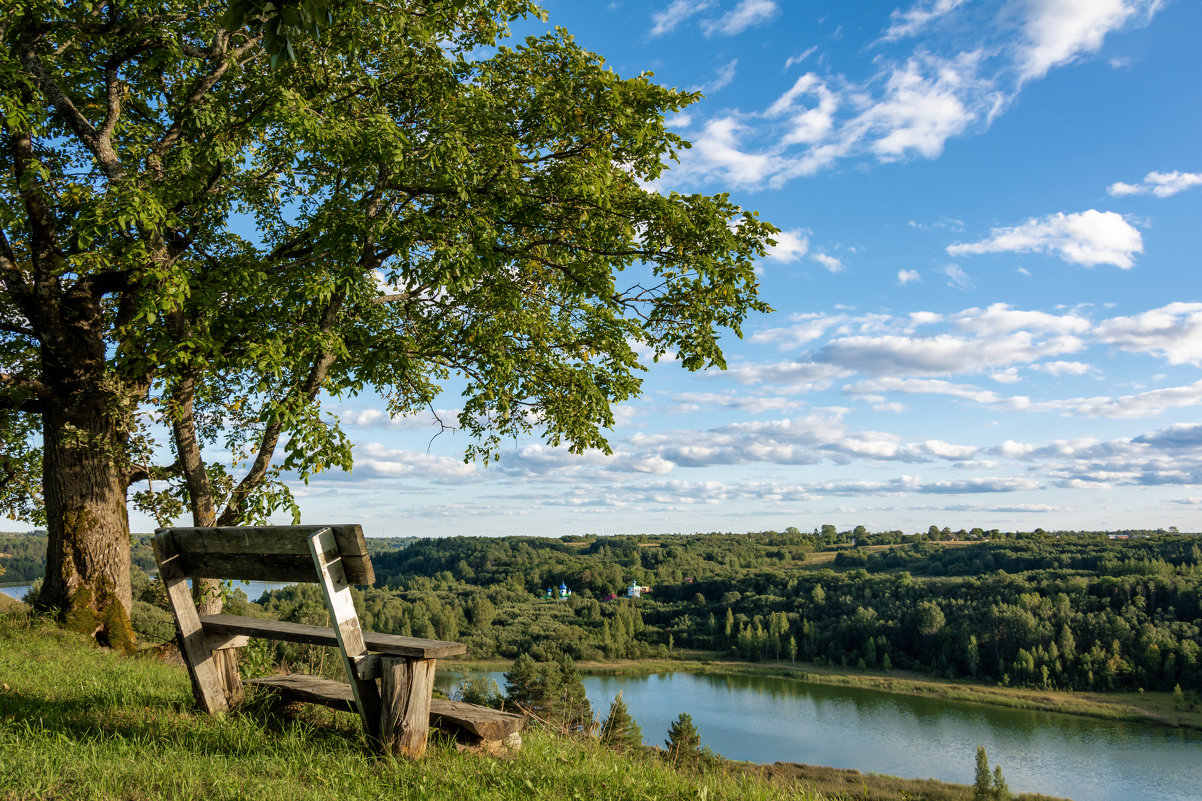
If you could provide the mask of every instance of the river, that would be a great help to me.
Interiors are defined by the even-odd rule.
[[[245,592],[249,600],[257,601],[262,594],[267,591],[280,588],[288,585],[284,583],[256,581],[236,581],[231,584],[232,589],[240,589]],[[0,586],[0,592],[18,600],[23,600],[26,593],[30,589],[30,584],[12,584],[5,586]]]
[[[1067,715],[813,684],[797,680],[745,675],[720,676],[678,673],[641,676],[585,676],[584,685],[595,712],[603,717],[619,689],[642,730],[646,745],[663,745],[669,725],[682,711],[691,714],[704,744],[727,758],[764,763],[784,760],[914,778],[931,778],[968,784],[973,782],[977,746],[985,746],[991,765],[1000,765],[1010,788],[1017,792],[1037,792],[1084,801],[1197,801],[1202,792],[1202,733]],[[440,673],[439,686],[446,690],[458,683],[459,673]],[[503,674],[491,672],[490,676],[503,688]]]

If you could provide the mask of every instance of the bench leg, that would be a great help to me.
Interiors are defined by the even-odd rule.
[[[420,758],[426,749],[430,712],[430,703],[433,686],[436,659],[425,660],[383,657],[381,661],[381,737],[384,749],[398,756]]]
[[[213,660],[218,673],[218,677],[229,708],[235,708],[241,704],[244,696],[244,691],[240,676],[238,665],[238,649],[234,648],[216,650],[212,652]]]

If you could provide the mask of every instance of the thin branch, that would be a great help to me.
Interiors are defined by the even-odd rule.
[[[142,481],[165,480],[179,475],[182,469],[180,463],[177,461],[171,464],[163,466],[155,465],[140,465],[125,473],[125,482],[127,487]]]

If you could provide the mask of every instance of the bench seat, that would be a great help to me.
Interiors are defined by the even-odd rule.
[[[223,635],[230,638],[245,636],[333,647],[339,647],[336,631],[332,628],[265,619],[224,614],[199,616],[206,636]],[[363,636],[368,652],[420,659],[438,659],[466,653],[466,646],[460,643],[417,638],[363,631]]]

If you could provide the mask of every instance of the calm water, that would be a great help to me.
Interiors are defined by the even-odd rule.
[[[233,589],[240,589],[245,592],[249,600],[256,601],[264,592],[289,585],[283,583],[255,581],[243,582],[239,581],[232,584]],[[23,585],[1,586],[0,593],[22,601],[30,586],[28,583]]]
[[[792,680],[751,676],[707,676],[679,673],[632,677],[586,676],[583,681],[594,710],[603,716],[620,689],[648,744],[663,744],[670,724],[682,711],[691,714],[705,744],[728,758],[758,762],[790,761],[917,778],[932,778],[972,784],[977,745],[985,745],[991,765],[1000,764],[1012,791],[1037,792],[1084,801],[1198,801],[1202,796],[1202,735],[1142,725],[1108,722],[1073,716],[895,695],[874,691],[829,687]],[[450,673],[439,676],[440,686],[449,690],[460,677]],[[503,674],[487,674],[503,688]]]
[[[29,583],[20,585],[0,586],[0,593],[4,594],[12,598],[19,600],[23,600],[24,596],[30,587]]]

